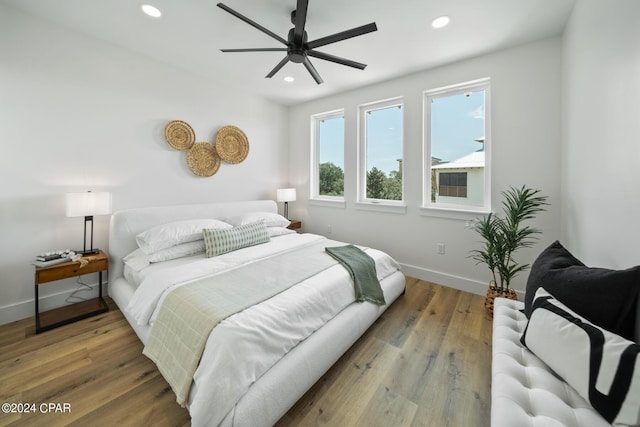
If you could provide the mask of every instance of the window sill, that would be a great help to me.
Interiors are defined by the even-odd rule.
[[[338,208],[342,208],[342,209],[346,208],[346,204],[345,200],[337,199],[321,199],[317,198],[319,199],[309,199],[309,205],[328,207]]]
[[[473,210],[468,210],[451,208],[433,207],[423,207],[420,208],[420,215],[425,216],[443,218],[466,221],[472,221],[482,216],[489,214],[489,212],[481,209]]]
[[[363,210],[380,212],[402,214],[406,214],[406,205],[398,203],[399,204],[395,204],[380,202],[376,203],[372,202],[356,202],[355,205],[357,210]]]

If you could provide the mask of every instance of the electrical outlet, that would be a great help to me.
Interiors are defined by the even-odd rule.
[[[445,254],[445,244],[443,243],[437,243],[437,254]]]
[[[332,233],[332,227],[329,223],[329,225],[327,225],[327,233],[330,234]]]

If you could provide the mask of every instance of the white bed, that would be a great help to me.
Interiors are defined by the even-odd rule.
[[[219,324],[211,335],[196,373],[187,404],[194,425],[253,426],[272,426],[338,359],[404,291],[405,279],[393,260],[381,252],[370,248],[368,252],[376,261],[376,266],[387,305],[379,306],[369,303],[348,303],[346,307],[336,306],[337,314],[329,320],[307,319],[320,325],[311,335],[294,344],[292,348],[285,348],[277,361],[256,372],[254,380],[244,372],[251,370],[238,363],[238,382],[248,384],[246,388],[234,380],[223,387],[215,387],[220,370],[213,367],[216,356],[214,349],[223,347],[211,344],[214,335],[223,335],[234,328],[234,324],[251,321],[250,314],[268,310],[270,304],[277,306],[288,299],[294,301],[306,282],[325,282],[329,280],[344,280],[345,269],[340,266],[331,267],[320,275],[315,276],[250,309],[232,316]],[[126,309],[133,300],[140,299],[141,291],[136,294],[138,286],[153,290],[149,283],[161,282],[179,270],[188,271],[193,274],[213,262],[200,255],[154,264],[148,273],[136,278],[127,273],[132,283],[126,279],[123,258],[137,248],[135,236],[151,227],[179,220],[209,218],[223,220],[248,212],[277,212],[276,202],[269,200],[146,208],[116,212],[111,219],[109,251],[110,255],[109,294],[120,308],[142,342],[146,343],[151,327],[145,320],[153,320],[157,307],[146,318]],[[269,243],[223,255],[214,262],[232,263],[245,256],[257,259],[290,244],[302,245],[322,239],[322,236],[294,234],[274,237]],[[233,404],[224,401],[218,404],[221,388],[238,388],[239,398],[233,397]],[[237,349],[252,356],[259,353],[270,354],[267,350],[241,346]],[[281,327],[286,328],[289,323],[306,323],[281,320]],[[157,293],[161,302],[166,294]],[[278,330],[266,332],[278,336]],[[298,332],[286,330],[283,334],[292,334]]]

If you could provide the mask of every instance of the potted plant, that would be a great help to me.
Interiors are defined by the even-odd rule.
[[[514,254],[518,249],[531,246],[535,241],[540,231],[527,225],[521,225],[524,221],[534,218],[537,213],[546,210],[542,207],[546,204],[547,196],[539,195],[540,191],[524,187],[518,188],[511,187],[506,191],[501,192],[504,198],[502,202],[504,217],[499,217],[491,213],[476,222],[472,228],[484,239],[484,247],[471,251],[471,258],[475,259],[478,264],[485,263],[494,277],[490,282],[485,303],[485,307],[490,315],[493,316],[493,302],[496,297],[504,297],[517,300],[516,292],[510,288],[511,280],[519,273],[529,268],[529,264],[519,264],[514,258]]]

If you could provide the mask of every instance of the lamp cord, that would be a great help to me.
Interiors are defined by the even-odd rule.
[[[77,281],[76,281],[79,286],[65,299],[65,302],[69,304],[86,301],[89,299],[77,295],[78,293],[86,291],[93,291],[90,285],[86,284],[81,280],[82,276],[78,276]]]

